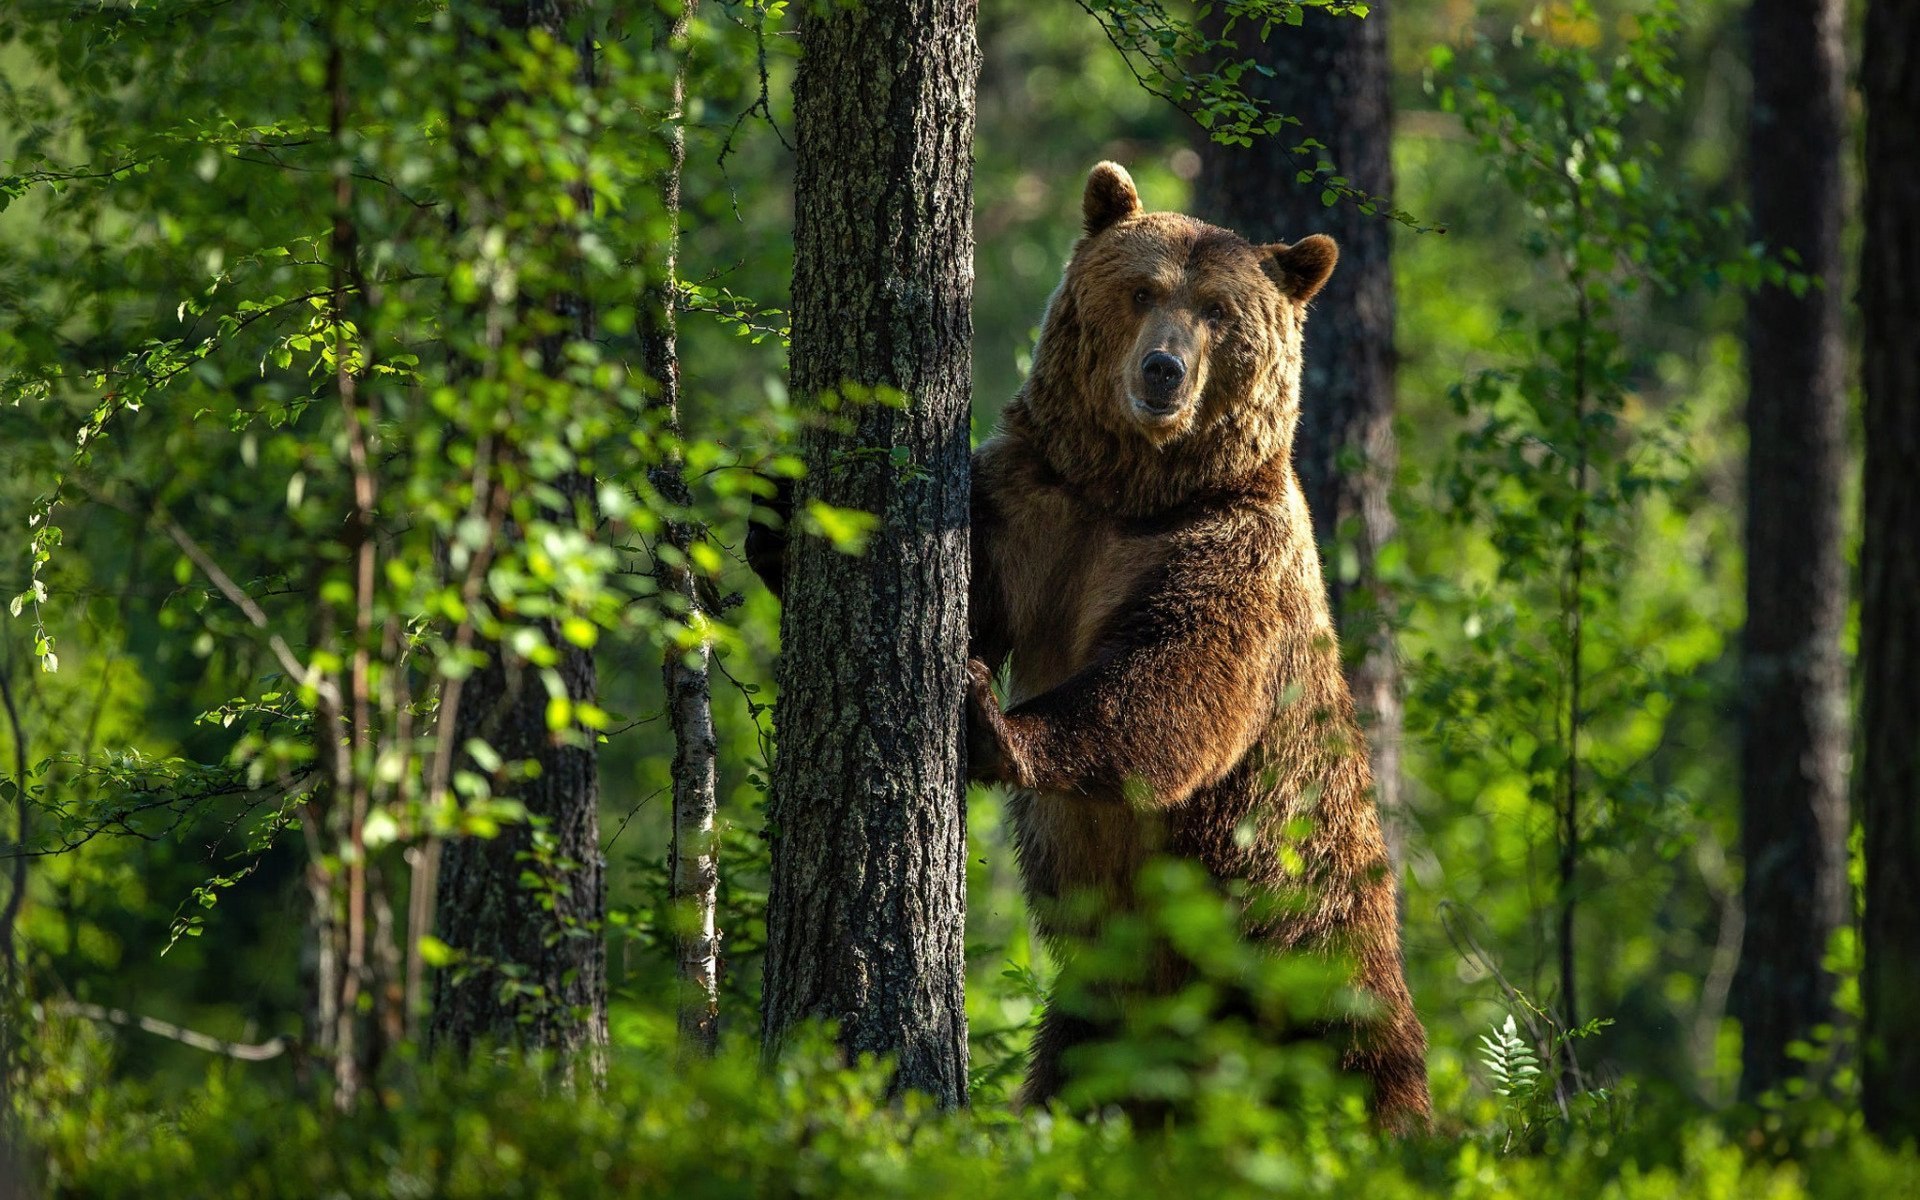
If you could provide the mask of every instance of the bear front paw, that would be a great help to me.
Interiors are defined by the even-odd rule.
[[[986,783],[1019,783],[1019,775],[1012,731],[993,691],[991,670],[979,659],[969,659],[967,693],[967,743],[969,780]]]

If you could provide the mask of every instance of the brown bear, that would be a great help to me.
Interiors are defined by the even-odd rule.
[[[1094,168],[1083,193],[1084,233],[1046,310],[1030,377],[974,460],[970,775],[1015,789],[1008,805],[1024,883],[1042,934],[1055,942],[1081,934],[1070,900],[1090,895],[1107,911],[1129,906],[1138,869],[1157,853],[1185,857],[1242,894],[1304,893],[1305,906],[1246,905],[1246,935],[1272,948],[1341,956],[1374,1005],[1341,1033],[1343,1065],[1369,1079],[1376,1118],[1391,1128],[1418,1127],[1429,1115],[1424,1036],[1403,977],[1393,881],[1372,795],[1368,759],[1341,666],[1309,513],[1290,458],[1299,415],[1303,323],[1338,254],[1324,235],[1266,247],[1180,214],[1144,212],[1131,177],[1116,163]],[[1096,1033],[1053,1005],[1043,1019],[1022,1101],[1045,1102],[1064,1086],[1066,1050]],[[1003,714],[991,678],[1011,658],[1008,706]],[[1158,968],[1146,988],[1178,988],[1181,971]]]

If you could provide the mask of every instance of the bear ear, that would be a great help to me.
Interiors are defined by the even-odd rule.
[[[1338,256],[1337,245],[1329,236],[1316,234],[1292,244],[1278,243],[1259,248],[1263,269],[1288,297],[1303,303],[1309,300],[1320,291],[1334,269]]]
[[[1090,236],[1142,211],[1135,183],[1125,168],[1110,160],[1095,165],[1088,178],[1083,197],[1083,220],[1085,233]]]

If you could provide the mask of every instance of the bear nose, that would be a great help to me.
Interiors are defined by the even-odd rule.
[[[1159,349],[1146,355],[1142,363],[1143,376],[1150,394],[1148,400],[1156,407],[1163,407],[1184,377],[1186,369],[1182,361],[1173,354]]]

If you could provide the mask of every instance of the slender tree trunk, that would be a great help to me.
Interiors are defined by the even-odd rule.
[[[28,876],[31,802],[29,796],[29,749],[12,682],[13,660],[11,643],[6,645],[4,657],[0,657],[0,714],[8,735],[10,755],[0,769],[11,768],[12,804],[15,826],[11,833],[10,861],[7,865],[8,886],[5,904],[0,906],[0,1021],[8,1021],[13,1014],[5,1007],[22,965],[15,943],[18,921],[25,904]],[[0,1027],[0,1073],[12,1063],[3,1051],[11,1044],[11,1026]],[[0,847],[7,844],[9,832],[0,827]],[[6,1081],[0,1076],[0,1088]]]
[[[718,1036],[719,933],[717,927],[718,868],[715,841],[717,806],[716,742],[711,708],[710,645],[703,637],[692,649],[670,644],[663,657],[663,682],[675,747],[672,772],[671,894],[679,976],[678,1027],[682,1050],[711,1054]],[[655,388],[653,404],[662,424],[676,440],[680,431],[675,282],[681,181],[685,158],[683,116],[688,28],[698,0],[688,0],[662,32],[661,46],[676,59],[670,106],[663,128],[669,164],[661,186],[670,232],[660,279],[646,295],[645,368]],[[687,555],[701,532],[685,512],[690,498],[677,452],[652,474],[657,491],[682,512],[667,524],[666,542],[672,553],[663,557],[658,575],[661,598],[670,616],[697,631],[701,623],[701,600]]]
[[[1868,10],[1863,84],[1867,113],[1865,236],[1863,252],[1865,491],[1861,634],[1863,754],[1861,788],[1866,840],[1862,1072],[1865,1113],[1870,1127],[1893,1141],[1920,1138],[1920,932],[1920,552],[1920,354],[1920,123],[1920,0],[1872,0]]]
[[[352,345],[355,354],[336,353],[333,378],[350,481],[351,506],[342,525],[340,547],[350,605],[324,598],[316,610],[314,643],[337,652],[341,664],[316,685],[315,734],[325,775],[304,807],[309,863],[311,981],[319,988],[309,999],[309,1047],[331,1067],[333,1102],[347,1110],[378,1070],[396,1027],[393,990],[379,939],[386,933],[381,875],[367,850],[366,827],[374,805],[376,783],[364,765],[375,757],[375,596],[378,574],[378,437],[364,383],[378,353],[371,295],[361,266],[348,124],[354,94],[341,7],[329,24],[325,73],[332,182],[329,257],[331,284],[325,312],[335,346]]]
[[[716,739],[712,720],[709,665],[711,649],[704,641],[694,650],[668,649],[663,674],[674,736],[671,882],[679,975],[678,1030],[683,1051],[712,1054],[719,1033],[718,984],[720,934],[717,923],[718,869],[716,838],[717,804]],[[690,579],[675,582],[675,594],[690,605],[697,605]]]
[[[967,637],[972,140],[978,55],[973,0],[901,0],[808,10],[796,91],[797,157],[792,392],[818,411],[827,396],[840,396],[839,428],[825,420],[808,435],[796,512],[817,500],[878,515],[865,555],[850,559],[816,536],[794,537],[786,554],[778,751],[769,821],[773,845],[763,1030],[770,1053],[804,1019],[835,1020],[846,1052],[894,1055],[900,1083],[954,1106],[965,1102],[963,694]],[[905,407],[865,398],[872,387],[904,393]]]
[[[558,739],[547,723],[548,694],[538,670],[499,644],[488,644],[486,665],[465,681],[452,735],[457,747],[479,739],[505,761],[537,764],[536,776],[510,786],[531,820],[506,826],[493,838],[465,837],[445,844],[437,874],[437,915],[441,938],[464,957],[465,970],[443,972],[435,979],[428,1038],[466,1053],[477,1041],[570,1053],[587,1050],[596,1069],[607,1038],[604,869],[599,832],[597,756],[591,733],[574,728],[572,738]],[[563,41],[573,36],[586,73],[591,71],[591,38],[570,27],[579,6],[554,0],[496,0],[491,5],[503,37],[541,28]],[[598,685],[592,653],[567,641],[550,621],[545,640],[558,651],[557,673],[572,704],[594,701]],[[590,332],[591,315],[579,297],[555,296],[548,303],[576,317],[578,337]],[[593,480],[576,474],[562,484],[569,501],[583,509],[593,505]],[[565,358],[556,344],[542,356],[558,370]],[[517,536],[511,525],[499,536]]]
[[[7,848],[9,884],[4,908],[0,908],[0,1180],[18,1177],[15,1159],[20,1124],[10,1088],[23,1062],[24,1020],[28,1014],[21,957],[16,948],[17,922],[23,910],[28,882],[28,842],[30,833],[29,748],[12,681],[14,658],[11,639],[0,641],[0,728],[4,728],[10,754],[0,762],[0,776],[12,784],[13,830],[0,826],[0,848]],[[0,1183],[0,1200],[9,1200],[4,1181]],[[0,807],[0,820],[7,814]]]
[[[1394,299],[1390,221],[1347,204],[1323,206],[1318,185],[1295,182],[1302,164],[1287,152],[1305,135],[1325,143],[1327,155],[1358,188],[1382,197],[1392,192],[1392,111],[1387,42],[1389,3],[1380,0],[1363,20],[1308,10],[1300,27],[1277,27],[1264,45],[1251,25],[1241,24],[1234,57],[1271,67],[1272,76],[1248,72],[1239,80],[1248,93],[1303,123],[1246,148],[1226,147],[1200,137],[1202,171],[1196,186],[1196,212],[1257,242],[1294,241],[1313,232],[1331,234],[1340,245],[1340,264],[1307,326],[1301,423],[1296,440],[1296,468],[1310,506],[1348,667],[1350,687],[1368,736],[1377,798],[1394,863],[1404,862],[1405,823],[1401,797],[1402,679],[1375,560],[1396,529],[1388,500],[1397,458],[1392,426],[1395,389]]]
[[[1797,296],[1787,286],[1763,286],[1748,307],[1747,615],[1742,648],[1742,836],[1746,933],[1731,1006],[1743,1029],[1742,1096],[1752,1098],[1804,1069],[1786,1050],[1832,1019],[1832,979],[1821,967],[1830,938],[1847,920],[1846,680],[1841,641],[1846,605],[1842,507],[1846,450],[1845,274],[1840,243],[1846,199],[1842,164],[1848,145],[1842,0],[1754,0],[1747,17],[1754,88],[1748,131],[1748,172],[1755,236],[1776,253],[1791,249],[1818,284]]]

